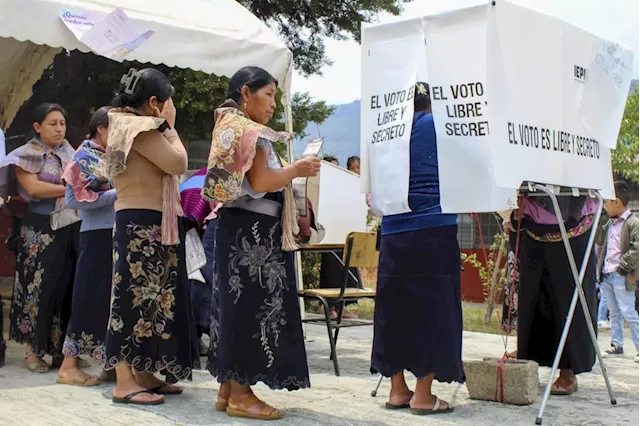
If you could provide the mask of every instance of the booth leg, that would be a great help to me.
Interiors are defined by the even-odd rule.
[[[596,334],[591,321],[591,317],[582,286],[584,278],[593,246],[603,206],[603,200],[599,193],[595,193],[599,203],[599,207],[594,219],[589,239],[579,273],[575,261],[565,226],[563,221],[559,219],[559,227],[576,286],[569,309],[557,351],[554,360],[548,381],[538,415],[534,423],[541,426],[544,413],[559,364],[566,342],[577,304],[579,298],[581,303],[588,329],[590,333],[591,341],[595,349],[609,395],[611,403],[615,405],[616,401],[613,392],[605,365],[601,354]],[[553,204],[555,213],[558,218],[562,217],[556,196],[553,192],[543,185],[536,184],[532,187],[547,194],[550,198]]]

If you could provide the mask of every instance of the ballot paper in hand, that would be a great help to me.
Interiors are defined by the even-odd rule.
[[[189,276],[206,265],[206,255],[199,235],[196,229],[192,228],[186,233],[185,240],[186,263],[187,273]]]
[[[122,63],[127,54],[133,51],[155,33],[151,31],[140,32],[132,21],[120,7],[107,15],[76,11],[65,9],[60,10],[60,18],[79,40],[97,54]]]
[[[308,142],[304,151],[302,155],[302,157],[313,156],[318,156],[321,150],[323,143],[323,139],[319,138],[318,139],[314,139]]]

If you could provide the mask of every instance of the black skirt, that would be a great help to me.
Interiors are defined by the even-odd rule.
[[[378,283],[374,316],[374,326],[372,363],[372,373],[378,372],[387,378],[406,370],[420,379],[434,373],[437,381],[444,382],[464,382],[464,372],[462,366],[462,308],[460,282],[460,251],[457,238],[457,226],[444,226],[382,236],[380,243],[380,263],[378,267]]]
[[[186,271],[184,244],[169,246],[161,245],[161,212],[139,209],[116,211],[116,224],[113,242],[114,271],[112,285],[111,305],[106,340],[106,368],[110,369],[122,362],[129,363],[136,372],[163,372],[177,379],[190,379],[193,368],[199,368],[199,351],[189,294],[189,284]],[[179,220],[180,241],[184,241],[185,230],[183,221]]]
[[[208,222],[202,238],[202,242],[205,253],[207,263],[200,270],[206,282],[205,283],[195,280],[191,280],[190,296],[194,314],[195,321],[198,327],[199,334],[204,333],[209,333],[210,326],[211,306],[212,290],[213,286],[214,254],[215,235],[217,226],[217,218]]]
[[[550,367],[553,363],[575,287],[574,281],[564,246],[562,242],[542,242],[532,238],[526,231],[521,233],[519,250],[520,274],[518,306],[518,358],[536,361],[542,366]],[[595,353],[579,300],[559,365],[559,369],[572,369],[575,374],[591,371],[595,361]],[[590,320],[596,330],[597,302],[595,281],[596,277],[596,265],[595,256],[591,255],[586,271],[583,287],[591,316]],[[588,244],[589,231],[569,240],[579,269]],[[558,225],[539,225],[523,221],[523,229],[533,229],[535,235],[546,233],[558,232]]]
[[[308,369],[295,276],[293,253],[286,253],[281,250],[282,230],[279,219],[239,209],[223,208],[219,210],[215,249],[215,269],[211,326],[211,341],[208,370],[221,383],[232,380],[244,385],[253,385],[261,381],[272,389],[284,389],[293,390],[310,387]]]
[[[54,231],[50,228],[50,216],[28,212],[22,219],[16,264],[16,278],[14,284],[10,318],[10,339],[22,344],[29,344],[33,353],[39,356],[48,354],[54,357],[61,357],[65,331],[70,317],[74,275],[78,249],[79,223]]]
[[[63,355],[67,356],[90,355],[99,362],[105,362],[105,350],[106,328],[109,316],[109,302],[111,293],[112,271],[112,228],[80,232],[79,254],[73,290],[72,312],[63,347]]]
[[[457,226],[444,226],[381,236],[381,241],[374,318],[374,335],[372,355],[372,373],[380,372],[385,378],[407,370],[420,379],[434,373],[436,380],[443,382],[464,382],[465,378],[462,363],[462,319],[460,269],[460,254],[457,238]]]

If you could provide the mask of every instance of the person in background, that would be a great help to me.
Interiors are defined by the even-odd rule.
[[[437,143],[428,84],[419,82],[415,85],[414,112],[410,143],[409,213],[382,217],[379,266],[374,317],[374,333],[371,370],[391,379],[391,389],[386,409],[410,408],[415,415],[426,415],[452,412],[453,408],[432,393],[432,381],[463,383],[465,379],[462,362],[462,316],[460,270],[460,252],[457,239],[457,219],[455,214],[441,213],[438,177]],[[414,392],[408,388],[404,375],[405,369],[418,377]]]
[[[604,207],[610,219],[602,228],[597,245],[601,248],[598,260],[599,280],[604,291],[610,311],[611,323],[611,348],[606,351],[606,355],[624,355],[624,348],[623,320],[628,323],[632,338],[636,351],[635,363],[639,361],[639,316],[635,308],[635,293],[638,288],[638,218],[628,208],[630,197],[630,190],[626,182],[618,181],[614,183],[616,200],[605,200]]]
[[[66,112],[59,104],[45,103],[35,108],[33,127],[36,133],[35,137],[9,154],[0,163],[0,197],[5,199],[7,195],[18,195],[28,202],[28,208],[20,223],[19,233],[16,237],[16,273],[10,319],[10,339],[27,346],[25,361],[28,369],[35,373],[47,373],[50,367],[43,359],[44,354],[50,354],[54,360],[52,366],[57,368],[62,360],[62,348],[70,314],[73,281],[78,249],[78,236],[80,224],[76,223],[54,230],[51,225],[51,214],[61,209],[66,191],[61,179],[64,168],[74,155],[74,150],[66,139]]]
[[[273,116],[276,105],[277,80],[263,69],[258,67],[245,67],[236,72],[230,80],[226,100],[215,112],[215,122],[206,181],[202,194],[207,200],[224,203],[218,212],[214,260],[214,297],[212,301],[211,345],[208,369],[221,385],[215,406],[217,411],[225,411],[229,416],[268,420],[282,418],[283,412],[259,400],[250,387],[261,381],[272,389],[296,390],[310,387],[309,376],[296,283],[293,251],[296,250],[297,216],[291,181],[297,177],[312,177],[319,173],[321,161],[316,155],[302,158],[290,165],[283,166],[274,147],[275,142],[289,140],[290,134],[276,132],[266,126]]]
[[[58,374],[57,383],[80,386],[95,386],[101,384],[98,379],[89,375],[80,369],[78,363],[78,355],[89,355],[100,362],[104,362],[105,352],[106,325],[108,321],[112,274],[112,236],[115,219],[114,205],[116,193],[106,175],[104,164],[104,158],[107,141],[109,120],[108,112],[112,107],[101,107],[92,115],[89,125],[89,138],[80,145],[71,161],[67,164],[62,178],[66,185],[65,196],[65,203],[68,208],[76,209],[82,220],[79,239],[79,251],[74,282],[71,315],[62,351],[64,358]]]
[[[106,163],[107,176],[116,189],[112,293],[106,341],[106,369],[116,369],[116,384],[111,398],[114,403],[152,405],[164,403],[164,395],[182,393],[183,388],[160,381],[153,373],[162,372],[173,380],[191,379],[192,369],[200,366],[198,345],[190,302],[184,242],[185,228],[179,198],[178,176],[187,171],[187,153],[175,128],[176,110],[172,100],[174,89],[169,80],[162,72],[152,68],[132,69],[123,77],[119,93],[111,104],[116,108],[109,112],[109,130]]]
[[[201,195],[201,190],[204,184],[207,169],[205,166],[180,185],[180,199],[185,219],[189,222],[187,226],[196,228],[201,238],[207,262],[200,270],[204,283],[198,279],[190,279],[190,298],[197,330],[197,334],[200,344],[200,355],[205,357],[208,353],[208,349],[202,340],[204,334],[209,334],[212,291],[213,285],[212,281],[213,277],[213,242],[215,234],[215,214],[210,203],[203,199]]]
[[[601,284],[597,284],[598,294],[598,301],[597,324],[599,329],[610,329],[611,327],[610,322],[608,318],[609,311],[607,302],[606,293],[602,287]]]
[[[333,164],[337,166],[339,166],[339,162],[337,158],[332,156],[326,155],[323,158],[323,160]]]
[[[358,156],[352,156],[348,158],[347,163],[347,169],[352,172],[357,174],[360,175],[360,157]]]

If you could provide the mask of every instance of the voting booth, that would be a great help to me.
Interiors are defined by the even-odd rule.
[[[372,209],[387,215],[408,212],[409,152],[415,82],[422,81],[429,85],[437,137],[441,206],[444,213],[490,212],[517,208],[518,194],[550,196],[559,217],[557,197],[585,195],[596,198],[602,207],[603,199],[614,198],[610,151],[615,147],[633,69],[633,51],[614,41],[604,39],[560,20],[505,1],[494,1],[483,5],[434,16],[427,16],[381,25],[362,25],[361,190],[372,194]],[[597,227],[592,227],[589,247],[581,265],[576,266],[563,222],[559,224],[576,288],[549,381],[536,423],[540,424],[571,321],[579,298],[586,318],[590,317],[582,289],[582,282]],[[612,404],[615,400],[603,363],[592,324],[587,321]],[[598,224],[600,211],[593,220]]]

